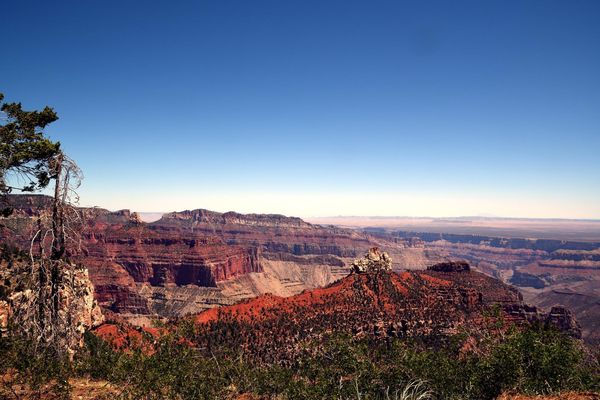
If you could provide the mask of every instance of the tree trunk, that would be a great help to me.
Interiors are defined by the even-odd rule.
[[[39,252],[38,284],[38,320],[41,336],[45,335],[46,323],[46,306],[47,308],[46,299],[47,279],[43,243],[43,236],[41,233],[38,240]],[[42,232],[42,223],[40,218],[37,219],[39,233]]]
[[[53,237],[50,264],[51,300],[52,310],[51,309],[53,322],[57,320],[59,307],[60,303],[58,294],[60,275],[59,267],[60,261],[65,252],[64,217],[63,193],[61,193],[61,178],[63,163],[63,156],[61,152],[55,159],[55,186],[53,203],[52,222],[52,227]]]
[[[52,219],[52,225],[53,237],[51,259],[53,260],[57,260],[61,258],[65,251],[64,222],[64,208],[61,190],[61,175],[62,171],[63,155],[59,154],[56,158],[55,175],[55,184]]]

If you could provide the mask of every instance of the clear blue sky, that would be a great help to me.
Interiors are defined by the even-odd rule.
[[[165,211],[190,208],[284,213],[305,216],[336,215],[417,215],[448,216],[488,214],[510,216],[600,218],[600,1],[322,1],[221,1],[17,1],[5,2],[0,9],[0,92],[30,108],[52,105],[62,118],[47,131],[81,166],[87,178],[81,191],[83,204],[143,211]]]

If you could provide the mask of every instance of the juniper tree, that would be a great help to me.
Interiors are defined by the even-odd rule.
[[[57,120],[58,116],[52,108],[46,107],[40,111],[27,111],[23,110],[21,103],[4,103],[4,95],[0,92],[0,194],[6,194],[14,190],[29,192],[45,188],[50,182],[52,173],[50,161],[60,152],[60,143],[52,141],[44,135],[44,129],[51,123]]]

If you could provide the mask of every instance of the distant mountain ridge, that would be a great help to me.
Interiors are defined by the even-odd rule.
[[[167,225],[171,223],[175,223],[188,222],[192,224],[196,223],[217,224],[237,224],[263,226],[269,226],[303,228],[315,228],[317,227],[297,217],[289,217],[278,214],[241,214],[233,211],[221,213],[204,209],[196,209],[177,212],[165,213],[160,220],[153,223],[157,225]]]

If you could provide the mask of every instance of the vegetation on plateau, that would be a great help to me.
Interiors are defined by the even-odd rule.
[[[147,346],[135,346],[125,351],[116,351],[106,342],[91,333],[86,334],[86,345],[71,361],[63,355],[52,351],[43,351],[29,341],[13,338],[0,338],[0,375],[11,374],[10,384],[20,383],[29,386],[35,393],[51,393],[58,398],[69,398],[69,381],[76,376],[110,382],[114,397],[128,399],[210,399],[235,398],[242,394],[253,394],[256,398],[275,399],[396,399],[405,398],[458,399],[495,399],[501,392],[510,391],[529,394],[551,394],[569,390],[584,391],[598,391],[600,387],[598,356],[592,354],[577,341],[555,330],[539,326],[510,330],[502,341],[491,340],[477,351],[463,351],[464,337],[454,337],[449,340],[413,340],[395,338],[386,340],[354,339],[342,333],[324,337],[317,343],[306,343],[315,350],[297,358],[292,366],[264,365],[247,360],[243,352],[230,348],[217,349],[217,353],[209,354],[193,346],[187,336],[194,328],[183,322],[177,330],[158,339],[147,337],[153,350],[149,352]],[[11,388],[5,383],[0,394],[10,398]]]

